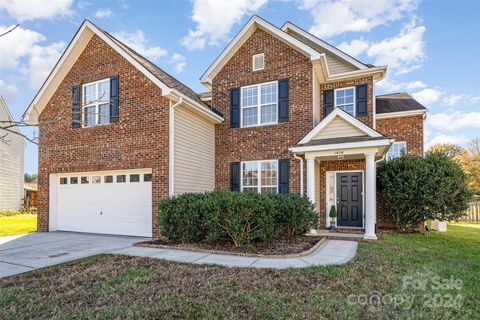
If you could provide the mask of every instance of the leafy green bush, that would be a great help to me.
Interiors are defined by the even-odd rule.
[[[273,200],[275,208],[275,213],[276,231],[279,236],[286,235],[291,236],[306,234],[310,229],[315,228],[318,222],[318,215],[313,204],[305,198],[295,194],[271,194],[270,197]]]
[[[466,177],[459,165],[444,155],[433,153],[424,158],[411,156],[403,156],[390,161],[379,168],[379,186],[387,208],[387,213],[395,222],[398,230],[407,231],[415,228],[427,219],[451,220],[464,214],[464,210],[468,207],[468,201],[470,197]]]
[[[260,194],[249,192],[237,192],[215,191],[204,193],[190,193],[164,200],[158,207],[159,211],[157,222],[162,235],[174,241],[189,242],[197,242],[201,241],[216,242],[224,240],[230,241],[237,246],[247,245],[257,241],[268,241],[277,236],[289,236],[303,234],[315,226],[318,220],[318,216],[312,204],[306,199],[296,195],[276,195]]]

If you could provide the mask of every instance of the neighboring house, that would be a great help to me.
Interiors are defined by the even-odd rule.
[[[25,182],[24,185],[24,199],[23,204],[24,208],[28,209],[29,208],[36,207],[36,204],[38,192],[38,186],[36,182]]]
[[[14,121],[14,120],[2,96],[0,96],[0,211],[5,210],[19,210],[22,206],[24,175],[24,154],[25,142],[22,136],[2,129],[8,125],[7,121]],[[16,133],[20,133],[16,125],[8,128]]]
[[[238,191],[301,193],[315,202],[320,215],[319,228],[329,227],[328,211],[333,204],[338,206],[337,223],[341,231],[361,232],[368,239],[376,238],[376,227],[390,224],[377,203],[376,168],[377,162],[403,154],[423,155],[423,125],[426,109],[405,93],[375,97],[375,83],[384,78],[387,67],[364,64],[289,22],[280,29],[254,15],[202,76],[201,81],[211,91],[197,94],[103,30],[88,21],[84,22],[24,115],[27,121],[40,124],[38,222],[39,231],[62,230],[148,236],[159,236],[155,227],[156,203],[168,197],[187,192],[198,192],[219,189]]]

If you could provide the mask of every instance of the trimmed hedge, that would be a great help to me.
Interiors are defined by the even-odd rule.
[[[157,221],[161,234],[171,240],[181,242],[197,242],[204,241],[209,242],[230,241],[236,246],[246,245],[259,241],[269,241],[276,237],[300,235],[315,227],[318,220],[318,215],[313,206],[307,199],[296,195],[264,194],[249,192],[237,192],[216,191],[204,193],[189,193],[168,199],[158,205],[159,213]]]

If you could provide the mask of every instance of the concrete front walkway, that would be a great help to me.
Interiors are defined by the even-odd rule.
[[[51,232],[49,233],[34,233],[18,236],[0,237],[0,278],[13,275],[94,255],[105,253],[147,257],[172,261],[200,264],[212,264],[231,267],[246,267],[284,269],[334,264],[342,264],[352,259],[356,253],[357,242],[351,241],[327,240],[312,253],[307,256],[295,258],[263,258],[212,254],[182,250],[149,248],[132,246],[134,243],[147,240],[146,238],[77,233],[69,232]]]
[[[349,261],[355,256],[357,248],[357,242],[353,241],[335,240],[327,240],[309,255],[301,257],[291,258],[265,258],[217,254],[213,254],[183,250],[153,248],[139,247],[130,247],[111,251],[109,253],[153,258],[179,262],[185,262],[197,264],[212,264],[230,267],[242,267],[265,268],[281,269],[292,268],[303,268],[313,266],[317,266],[337,264],[343,264]]]

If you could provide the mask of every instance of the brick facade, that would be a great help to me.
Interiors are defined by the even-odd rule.
[[[312,67],[309,58],[264,31],[257,29],[232,57],[215,77],[212,84],[212,105],[224,114],[224,122],[216,126],[216,188],[229,190],[230,186],[230,163],[236,161],[279,159],[290,158],[290,192],[299,193],[299,161],[294,159],[288,148],[296,144],[311,130],[313,125],[312,96]],[[289,78],[289,121],[273,125],[244,128],[230,128],[230,110],[229,93],[231,88],[277,80]],[[252,56],[259,53],[265,53],[265,69],[252,72]]]
[[[376,124],[376,130],[388,137],[396,140],[397,141],[407,141],[407,154],[417,156],[423,156],[424,150],[423,121],[423,115],[414,115],[416,116],[400,117],[381,119],[377,119]]]
[[[132,65],[98,37],[94,36],[66,76],[41,114],[39,121],[39,183],[38,206],[38,230],[48,232],[49,189],[49,174],[55,173],[106,170],[152,168],[152,218],[155,222],[156,212],[155,205],[162,199],[168,196],[168,145],[169,101],[163,97],[160,89]],[[71,128],[71,93],[72,85],[86,83],[110,77],[119,74],[119,122],[90,128]],[[154,229],[154,235],[158,235],[158,230]]]

